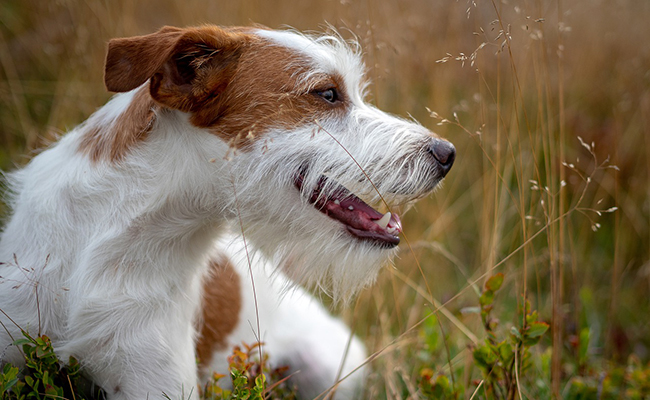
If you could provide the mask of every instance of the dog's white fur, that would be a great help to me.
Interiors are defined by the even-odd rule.
[[[259,254],[251,255],[253,249],[239,236],[227,235],[220,239],[217,247],[220,257],[227,257],[239,277],[240,290],[242,294],[242,307],[237,325],[228,337],[224,347],[213,354],[211,363],[201,370],[201,380],[205,383],[213,371],[228,376],[228,358],[234,345],[262,341],[264,353],[269,355],[271,367],[290,367],[286,374],[291,376],[291,383],[296,385],[300,399],[313,399],[335,386],[336,399],[340,400],[360,398],[367,370],[365,363],[367,355],[366,348],[358,337],[354,336],[343,321],[330,315],[320,302],[302,288],[293,286],[289,279],[268,259]],[[259,332],[257,326],[259,316]]]
[[[352,237],[341,224],[315,209],[305,198],[325,174],[328,178],[322,197],[335,190],[335,180],[369,201],[377,200],[380,192],[390,205],[414,200],[427,194],[444,175],[429,153],[433,134],[421,126],[389,115],[363,102],[363,72],[359,54],[336,36],[308,37],[292,32],[254,29],[229,34],[212,27],[195,29],[217,33],[227,38],[246,35],[246,55],[276,47],[285,49],[292,56],[285,60],[286,67],[303,66],[295,81],[308,88],[295,96],[314,96],[311,82],[322,76],[337,76],[346,107],[330,114],[318,104],[318,119],[308,117],[290,127],[260,122],[246,148],[234,148],[224,137],[191,122],[192,111],[158,105],[147,135],[128,148],[121,157],[93,159],[81,148],[90,128],[102,127],[101,135],[112,135],[115,121],[124,114],[139,90],[147,90],[150,83],[117,96],[22,169],[7,175],[12,213],[0,240],[0,307],[3,311],[0,347],[5,361],[20,362],[20,351],[10,343],[20,335],[19,327],[33,334],[48,334],[63,361],[71,354],[80,359],[91,379],[105,389],[110,399],[160,399],[164,392],[173,399],[196,397],[197,372],[194,349],[195,323],[209,251],[227,223],[242,224],[246,237],[285,271],[293,282],[321,286],[342,298],[373,282],[379,267],[391,258],[395,251]],[[302,196],[295,186],[295,174],[306,166]],[[206,58],[220,55],[217,48],[191,66],[201,69]],[[106,145],[103,137],[94,146]],[[173,31],[185,38],[185,31]]]

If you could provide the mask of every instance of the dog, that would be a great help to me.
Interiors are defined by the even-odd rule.
[[[228,376],[228,358],[234,346],[244,343],[252,344],[262,340],[264,353],[269,355],[270,367],[288,368],[285,375],[290,377],[290,384],[296,387],[299,399],[312,399],[333,389],[337,400],[356,399],[361,395],[367,372],[365,365],[367,354],[366,348],[359,338],[353,335],[343,321],[330,315],[317,299],[301,287],[297,287],[268,259],[258,253],[240,236],[226,234],[219,240],[212,258],[211,272],[204,282],[204,295],[197,347],[200,380],[204,386],[211,377],[213,372]],[[224,318],[224,309],[228,309],[230,317]]]
[[[21,169],[6,175],[11,215],[0,237],[0,323],[0,348],[4,349],[4,361],[21,362],[20,350],[10,344],[24,331],[48,335],[61,359],[77,356],[89,378],[105,390],[109,399],[196,398],[195,325],[201,311],[203,279],[208,275],[213,244],[231,223],[295,284],[322,288],[342,302],[375,280],[378,270],[394,256],[402,227],[396,209],[428,195],[446,175],[455,160],[455,147],[417,123],[386,114],[364,101],[365,83],[359,48],[335,35],[312,36],[263,28],[202,26],[190,28],[165,27],[152,34],[109,41],[104,78],[108,90],[119,94]]]

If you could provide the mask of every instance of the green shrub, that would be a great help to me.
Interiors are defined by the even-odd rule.
[[[18,368],[8,363],[4,365],[0,379],[0,396],[1,400],[46,399],[58,399],[67,398],[84,399],[79,394],[78,386],[80,382],[80,367],[76,358],[70,357],[66,366],[62,366],[54,352],[50,339],[45,335],[34,338],[23,330],[23,337],[13,343],[21,349],[25,360],[25,365],[22,371]]]
[[[23,351],[25,366],[21,369],[9,363],[5,364],[0,375],[0,400],[19,400],[72,399],[76,400],[91,399],[103,399],[104,395],[99,388],[95,388],[82,376],[79,362],[71,356],[65,366],[61,364],[52,347],[50,339],[45,335],[34,338],[23,330],[23,337],[13,343]],[[213,378],[203,389],[202,398],[208,400],[261,400],[265,399],[284,400],[296,400],[295,387],[291,386],[284,376],[286,368],[269,369],[268,364],[268,357],[264,354],[261,360],[255,357],[262,345],[258,343],[251,346],[243,344],[244,350],[239,346],[235,347],[229,361],[233,390],[223,389],[218,383],[225,375],[214,374]]]
[[[536,345],[550,326],[544,322],[538,321],[538,312],[531,310],[530,302],[524,299],[522,313],[521,326],[512,326],[508,333],[504,335],[497,331],[499,321],[491,316],[496,292],[501,288],[504,278],[503,274],[499,273],[488,279],[479,299],[481,322],[486,334],[485,340],[472,347],[473,364],[481,371],[481,379],[474,391],[479,397],[493,399],[515,399],[518,395],[521,378],[527,373],[531,366],[531,359],[530,348]],[[458,384],[453,384],[453,380],[442,374],[435,375],[432,368],[423,368],[420,372],[419,388],[423,397],[429,399],[459,399],[464,397],[469,388],[465,388]]]
[[[226,376],[215,373],[212,379],[204,388],[202,398],[208,400],[261,400],[265,399],[296,400],[296,388],[291,386],[284,375],[288,368],[284,367],[272,369],[268,368],[268,355],[261,352],[261,343],[250,345],[242,343],[243,348],[236,345],[229,359],[229,367],[233,390],[224,389],[219,385],[219,381]]]

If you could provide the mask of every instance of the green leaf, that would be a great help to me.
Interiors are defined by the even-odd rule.
[[[264,387],[264,386],[266,382],[266,378],[264,374],[261,374],[256,377],[255,382],[256,386],[260,387]]]
[[[499,273],[489,278],[485,285],[486,289],[495,292],[499,290],[504,280],[504,276],[503,273]]]
[[[23,389],[25,388],[25,384],[24,381],[19,380],[15,385],[15,387],[11,390],[15,393],[23,393]],[[19,399],[19,400],[24,399],[24,396],[20,396]]]
[[[43,375],[41,379],[44,385],[47,385],[51,383],[50,381],[49,372],[50,371],[44,371]]]
[[[541,336],[540,336],[533,338],[527,337],[526,336],[522,342],[525,348],[529,348],[537,344],[538,344],[541,339]]]
[[[40,347],[36,347],[36,354],[38,358],[42,358],[47,355],[48,355],[49,352],[47,348],[39,346]]]
[[[27,345],[25,344],[29,345],[33,344],[33,341],[29,339],[25,338],[19,338],[21,339],[17,339],[14,341],[14,345],[18,346]]]
[[[476,361],[479,367],[483,367],[486,370],[490,368],[497,362],[497,356],[487,345],[483,345],[476,348],[473,353],[474,360]]]
[[[451,391],[451,387],[450,382],[447,376],[443,375],[439,375],[436,379],[435,384],[436,386],[440,387],[445,394],[450,392]]]
[[[494,292],[490,290],[486,290],[479,298],[479,302],[483,307],[488,306],[492,304],[494,299]]]
[[[547,323],[543,322],[533,322],[528,328],[526,334],[529,338],[535,338],[540,337],[549,329],[549,325]]]
[[[3,378],[2,376],[2,384],[0,387],[0,395],[1,395],[8,391],[18,382],[18,378],[13,378],[9,380],[5,380],[4,376]]]
[[[501,358],[504,363],[508,363],[512,358],[514,353],[511,344],[505,341],[502,342],[498,344],[498,351]]]
[[[52,385],[47,385],[44,392],[45,392],[45,394],[53,397],[62,394],[62,390],[58,390],[61,388],[58,388]]]

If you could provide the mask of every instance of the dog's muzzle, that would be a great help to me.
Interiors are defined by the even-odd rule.
[[[391,248],[397,246],[400,241],[399,235],[402,231],[401,221],[397,214],[389,212],[383,214],[373,208],[345,187],[337,183],[331,182],[326,176],[321,176],[315,186],[310,193],[304,193],[306,199],[318,210],[329,217],[341,223],[351,235],[363,241],[372,243],[383,248]],[[433,174],[428,192],[434,188],[448,173],[455,160],[455,147],[449,142],[442,139],[433,138],[425,145],[425,149],[431,157],[431,166]],[[296,175],[294,183],[298,190],[302,193],[306,172],[305,168]],[[324,192],[326,186],[331,189]]]

